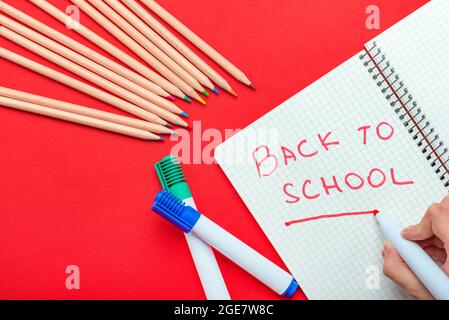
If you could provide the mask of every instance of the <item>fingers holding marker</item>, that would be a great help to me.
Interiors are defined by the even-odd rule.
[[[403,237],[409,240],[416,241],[422,241],[433,237],[437,238],[433,241],[436,248],[445,248],[446,256],[446,260],[442,266],[442,269],[449,275],[449,262],[447,258],[449,255],[449,208],[448,206],[449,200],[448,196],[440,203],[433,204],[427,211],[422,221],[418,224],[405,229],[402,233]]]
[[[441,239],[445,243],[449,243],[449,209],[447,209],[441,204],[435,203],[428,209],[426,213],[421,222],[416,225],[407,228],[403,231],[402,235],[409,240],[417,241],[421,241],[429,238],[434,235]]]
[[[402,231],[402,236],[407,239],[414,241],[422,241],[427,239],[434,235],[432,229],[432,223],[430,215],[430,211],[436,210],[435,208],[436,204],[429,208],[422,220],[418,224],[408,227]]]
[[[383,271],[385,275],[400,286],[412,296],[416,299],[424,299],[429,300],[434,298],[430,293],[414,274],[404,262],[390,242],[385,241],[384,248],[382,253],[384,257],[384,267]]]

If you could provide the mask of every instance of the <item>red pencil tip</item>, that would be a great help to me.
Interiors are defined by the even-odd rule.
[[[174,96],[170,95],[166,97],[167,99],[171,101],[175,101],[176,99]]]
[[[375,217],[380,211],[378,210],[374,210],[373,213]]]

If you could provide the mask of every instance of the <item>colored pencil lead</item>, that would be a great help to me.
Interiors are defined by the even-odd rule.
[[[206,102],[200,97],[197,99],[201,104],[206,105]]]
[[[193,101],[187,96],[184,96],[184,98],[182,98],[190,103]]]
[[[189,116],[190,115],[185,112],[183,112],[180,114],[184,117],[188,118]]]
[[[201,92],[203,93],[201,94],[203,94],[207,97],[209,97],[210,96],[208,92],[205,90]]]
[[[220,94],[219,90],[215,87],[214,86],[213,91],[215,94]]]

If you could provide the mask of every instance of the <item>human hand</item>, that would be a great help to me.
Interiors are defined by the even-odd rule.
[[[437,203],[431,206],[427,211],[424,217],[419,224],[407,228],[402,232],[402,236],[406,239],[417,242],[427,253],[442,269],[449,276],[449,195],[441,203]],[[386,240],[382,254],[384,258],[384,274],[395,282],[411,295],[414,299],[434,299],[431,294],[414,274],[402,259],[392,245]]]

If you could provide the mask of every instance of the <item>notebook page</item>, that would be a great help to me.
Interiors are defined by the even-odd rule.
[[[428,206],[433,202],[441,199],[446,193],[430,167],[389,105],[359,58],[355,56],[330,73],[228,140],[217,148],[215,155],[217,161],[291,272],[297,280],[309,299],[393,299],[406,297],[399,288],[383,276],[381,252],[383,241],[372,215],[348,216],[310,221],[286,227],[284,222],[322,215],[378,209],[405,226],[419,221]],[[272,157],[260,166],[261,178],[252,155],[255,149],[263,145],[268,146],[271,154],[276,155],[278,162],[278,168],[271,174],[275,161]],[[383,186],[374,189],[366,182],[369,172],[376,168],[383,170],[388,178]],[[351,190],[344,182],[344,176],[349,172],[357,173],[365,180],[364,186],[357,190]],[[384,141],[376,138],[376,126],[384,121],[395,129],[391,139]],[[321,176],[331,185],[334,175],[341,187],[341,192],[333,188],[326,194],[321,183]],[[289,148],[296,156],[296,161],[289,158],[286,166],[280,152],[281,145]],[[339,141],[340,145],[328,145],[328,152],[319,142],[318,133],[325,137],[328,132],[332,132],[325,143]],[[308,196],[320,194],[315,200],[306,199],[301,193],[302,184],[310,179],[307,189]],[[305,138],[308,142],[302,145],[301,151],[308,155],[318,152],[315,156],[304,158],[298,155],[297,144]],[[290,183],[287,191],[302,198],[296,203],[286,203],[294,199],[283,192],[283,185]],[[363,144],[363,135],[356,129],[369,125],[373,127],[367,133],[366,145]],[[390,174],[392,168],[397,180],[402,182],[410,181],[414,184],[398,185],[393,183]],[[380,126],[380,134],[384,137],[389,134],[388,127]],[[262,159],[266,150],[260,148],[256,154],[258,160]],[[374,174],[372,183],[379,184],[383,180]],[[350,177],[350,184],[356,185],[357,180]]]
[[[449,0],[433,0],[422,8],[388,30],[375,39],[382,51],[395,69],[429,120],[441,136],[442,140],[449,144]]]

